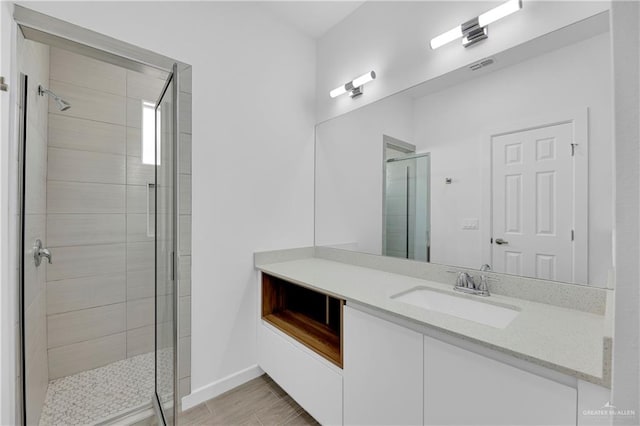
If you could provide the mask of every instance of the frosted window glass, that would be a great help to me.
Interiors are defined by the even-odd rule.
[[[154,149],[155,143],[155,104],[147,101],[142,101],[142,164],[156,165],[156,154]],[[159,142],[157,146],[158,152],[158,166],[160,163],[160,146]],[[158,111],[158,119],[160,119],[160,111]]]

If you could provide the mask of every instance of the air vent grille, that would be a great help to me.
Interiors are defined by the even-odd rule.
[[[494,63],[494,59],[491,58],[487,58],[480,61],[469,66],[469,67],[472,71],[476,71],[482,68],[490,65]]]

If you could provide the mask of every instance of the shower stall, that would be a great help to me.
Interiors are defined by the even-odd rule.
[[[385,160],[384,215],[383,240],[383,255],[429,262],[430,255],[430,154],[415,154],[397,151],[395,155],[389,155]],[[391,153],[387,148],[387,154]]]
[[[47,425],[126,424],[156,413],[160,424],[173,424],[181,396],[189,393],[190,285],[178,275],[190,276],[190,67],[161,69],[87,48],[82,49],[50,35],[45,37],[25,27],[18,36],[18,68],[22,78],[18,106],[20,122],[19,220],[20,262],[21,396],[23,423]]]

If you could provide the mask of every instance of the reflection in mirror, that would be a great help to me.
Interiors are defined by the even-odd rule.
[[[497,272],[605,287],[612,264],[613,193],[612,94],[608,14],[604,13],[445,75],[320,124],[316,127],[316,245],[476,269],[487,263]]]
[[[429,153],[415,154],[415,146],[384,135],[384,165],[385,185],[383,189],[384,195],[383,236],[383,247],[382,251],[384,255],[422,261],[429,261]]]

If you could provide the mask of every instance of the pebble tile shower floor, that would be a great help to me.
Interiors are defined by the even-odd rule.
[[[116,424],[125,424],[117,420],[122,416],[150,406],[154,383],[154,353],[149,353],[113,363],[106,366],[50,381],[40,422],[41,426],[58,426]],[[183,426],[274,426],[278,425],[295,426],[320,426],[316,421],[267,375],[263,375],[226,393],[181,413],[179,417],[179,424]],[[170,368],[172,361],[171,352],[160,352],[160,368]],[[158,426],[154,415],[135,424],[137,426]],[[171,384],[169,379],[165,385]]]
[[[40,426],[87,425],[98,424],[150,405],[154,389],[154,352],[123,360],[101,367],[50,381],[40,420]],[[161,371],[170,371],[172,364],[172,351],[160,352],[159,360]],[[171,378],[167,377],[166,381],[170,384]]]

